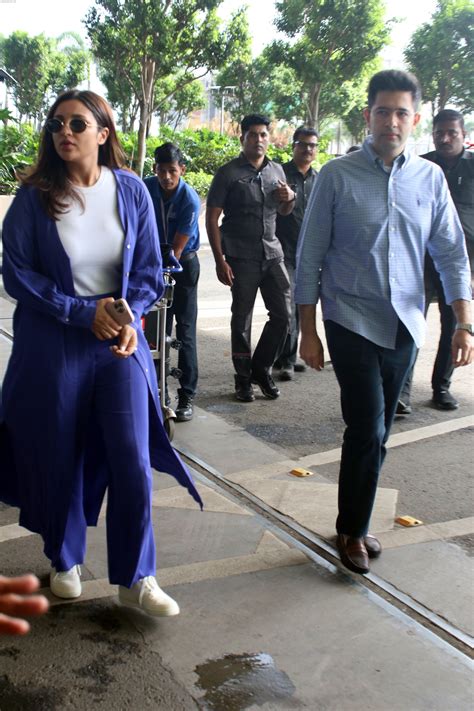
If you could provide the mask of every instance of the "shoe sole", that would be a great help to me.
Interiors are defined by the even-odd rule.
[[[459,404],[453,405],[448,405],[448,406],[432,401],[432,405],[435,409],[443,411],[453,411],[459,409]]]
[[[256,385],[260,388],[260,389],[264,397],[268,399],[274,400],[276,399],[280,396],[280,392],[277,393],[279,394],[271,394],[266,391],[265,390],[258,382],[254,381],[251,382]]]
[[[176,421],[179,422],[186,422],[192,420],[193,416],[194,415],[182,416],[176,414]]]
[[[76,599],[80,597],[82,593],[82,588],[78,593],[68,594],[58,594],[60,593],[54,591],[52,587],[50,586],[51,593],[56,597],[60,599]]]
[[[156,617],[167,617],[176,616],[181,613],[179,607],[175,610],[171,610],[159,612],[151,612],[144,608],[138,603],[123,601],[119,598],[120,604],[126,607],[137,609],[141,611],[149,616]]]
[[[244,402],[247,403],[252,402],[255,400],[255,396],[241,397],[236,394],[235,397],[236,400],[240,402]]]

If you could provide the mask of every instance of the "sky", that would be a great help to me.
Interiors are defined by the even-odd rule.
[[[92,0],[75,0],[71,2],[63,0],[0,0],[0,33],[6,36],[16,30],[23,30],[32,35],[43,33],[52,38],[66,31],[75,31],[86,37],[85,29],[81,21],[93,4]],[[417,26],[428,20],[437,5],[436,0],[386,0],[387,18],[396,17],[402,19],[392,32],[392,46],[384,52],[386,67],[401,67],[403,50],[411,35]],[[254,30],[253,49],[255,56],[275,37],[275,29],[272,22],[274,15],[274,0],[248,0],[250,28]],[[224,0],[221,10],[222,17],[227,17],[234,11],[242,6],[242,0]]]

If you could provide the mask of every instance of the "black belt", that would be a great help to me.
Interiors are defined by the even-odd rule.
[[[187,252],[183,254],[182,254],[179,260],[182,263],[189,261],[194,258],[197,254],[197,250],[191,250]]]

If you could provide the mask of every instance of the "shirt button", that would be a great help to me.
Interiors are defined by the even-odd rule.
[[[69,323],[69,318],[65,318],[64,321],[65,323]]]
[[[126,272],[126,277],[129,277],[130,276],[130,272]]]
[[[395,204],[397,203],[393,202],[392,201],[391,206],[395,207],[397,205]]]
[[[130,246],[132,245],[128,244],[126,245],[127,249],[130,249],[132,247]]]
[[[145,372],[148,373],[149,372],[147,367],[146,369],[145,367]]]

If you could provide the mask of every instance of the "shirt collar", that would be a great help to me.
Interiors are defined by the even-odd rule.
[[[316,172],[312,166],[311,166],[305,174],[300,173],[300,172],[293,158],[288,163],[287,165],[290,167],[292,172],[296,174],[297,173],[303,177],[304,178],[305,178],[313,174],[316,175]]]
[[[380,156],[375,151],[373,147],[373,136],[369,135],[364,142],[362,148],[366,156],[371,163],[374,163],[378,166],[383,166],[383,162]],[[399,169],[408,164],[412,154],[406,145],[404,151],[400,155],[396,157],[393,163],[393,167],[397,167]]]
[[[166,199],[164,194],[158,181],[158,188],[160,196],[163,201],[167,203],[174,203],[178,198],[181,193],[184,189],[184,181],[180,177],[178,185],[175,191],[170,198]]]
[[[246,157],[242,150],[238,158],[240,165],[244,165],[248,166],[258,172],[262,171],[270,161],[270,159],[266,156],[265,155],[264,160],[260,169],[255,168],[249,161]]]
[[[437,150],[433,151],[435,160],[436,163],[445,170],[451,170],[457,166],[461,160],[470,158],[466,149],[463,149],[463,151],[458,157],[455,164],[453,166],[449,167],[442,158],[436,151]]]

